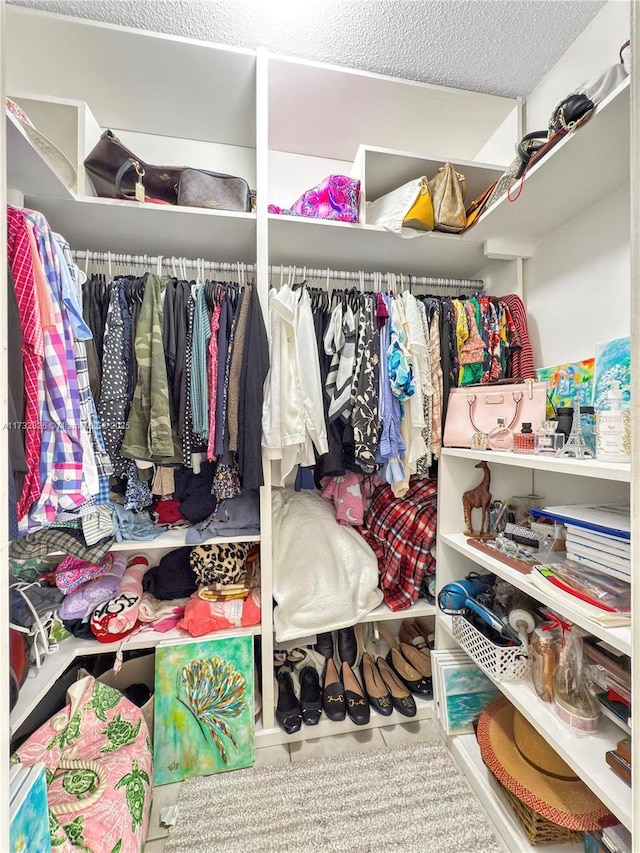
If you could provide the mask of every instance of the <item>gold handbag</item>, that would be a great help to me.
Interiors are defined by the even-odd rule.
[[[435,225],[435,220],[433,204],[429,190],[427,179],[424,176],[421,180],[421,186],[417,198],[403,219],[402,225],[416,230],[429,231],[433,230]]]
[[[466,190],[466,185],[464,176],[456,172],[450,163],[445,163],[428,183],[435,216],[435,230],[457,233],[463,231],[466,225],[466,216],[464,202],[464,198]]]

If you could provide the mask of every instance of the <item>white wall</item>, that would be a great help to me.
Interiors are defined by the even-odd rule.
[[[526,132],[546,128],[551,114],[556,105],[567,95],[581,84],[589,80],[601,71],[617,62],[619,50],[630,34],[630,0],[610,0],[605,5],[533,91],[526,100],[525,125]],[[544,45],[540,44],[540,49],[544,50]]]
[[[527,307],[530,333],[536,367],[550,366],[594,356],[596,342],[630,334],[630,267],[629,186],[625,185],[615,190],[562,226],[539,243],[532,258],[524,262],[524,300]],[[526,130],[546,127],[549,115],[557,103],[578,85],[618,60],[618,51],[630,33],[630,0],[610,0],[555,65],[526,101]]]
[[[629,187],[621,187],[561,227],[538,245],[535,256],[524,263],[524,291],[536,367],[550,366],[594,356],[596,342],[628,335],[630,331],[629,307],[630,299],[629,214]]]

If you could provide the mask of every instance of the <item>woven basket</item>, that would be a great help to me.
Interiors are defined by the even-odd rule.
[[[529,672],[529,659],[527,651],[521,646],[503,647],[496,646],[484,635],[479,631],[462,615],[452,615],[452,631],[453,635],[460,645],[480,668],[499,682],[524,680]]]
[[[583,833],[567,829],[557,825],[533,811],[530,807],[520,800],[496,779],[497,782],[510,804],[520,824],[530,843],[535,846],[540,846],[552,844],[560,844],[572,842],[583,842]]]

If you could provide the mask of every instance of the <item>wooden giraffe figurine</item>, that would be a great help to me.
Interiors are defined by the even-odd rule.
[[[475,537],[481,537],[489,535],[491,493],[489,491],[491,476],[488,465],[484,460],[474,467],[483,469],[483,477],[480,483],[474,488],[467,491],[463,494],[462,498],[466,528],[465,535]],[[479,507],[482,511],[482,518],[479,532],[475,532],[472,525],[472,510]]]

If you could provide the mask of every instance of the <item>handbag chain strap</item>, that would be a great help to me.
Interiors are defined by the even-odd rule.
[[[508,429],[512,429],[518,420],[522,401],[524,396],[523,392],[512,392],[512,397],[515,403],[515,413],[511,421],[508,425]],[[475,406],[477,401],[477,395],[467,395],[467,400],[469,408],[469,417],[473,427],[476,432],[485,432],[479,428],[475,422],[474,415]]]

